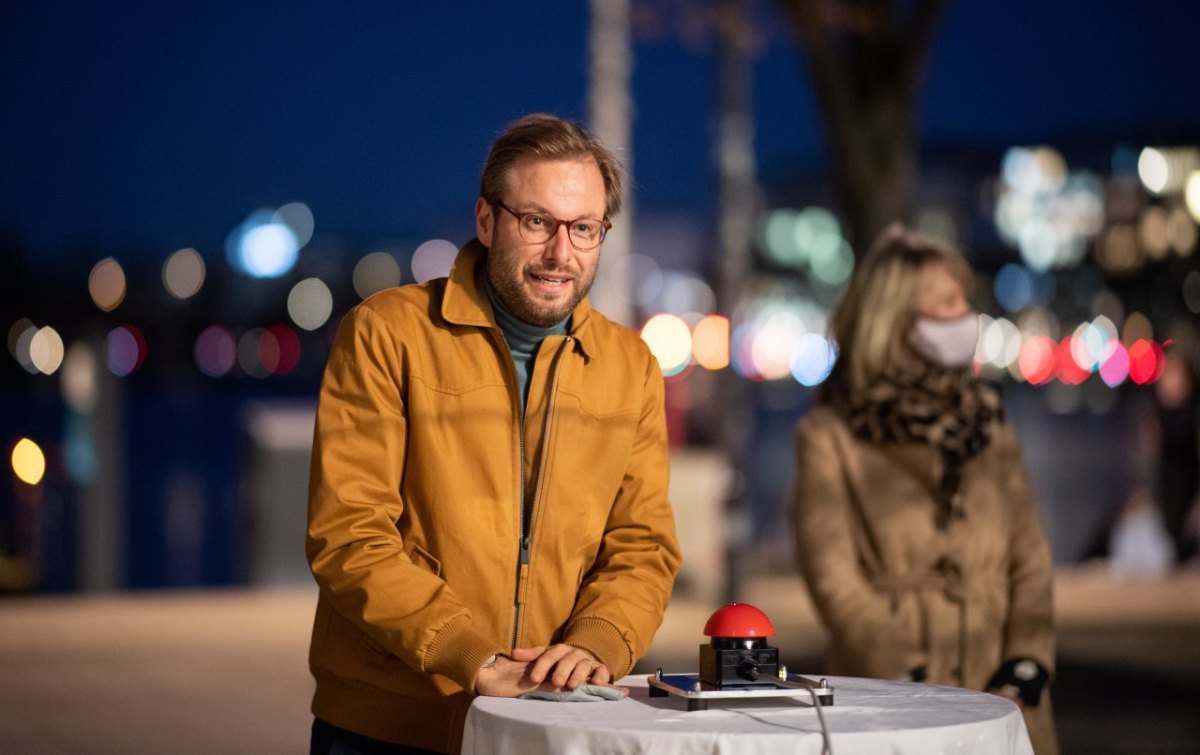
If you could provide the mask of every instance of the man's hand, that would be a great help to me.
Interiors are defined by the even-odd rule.
[[[531,680],[528,674],[530,663],[518,661],[505,656],[498,656],[494,663],[481,669],[477,675],[475,691],[478,695],[500,697],[515,697],[543,686]]]
[[[475,690],[477,694],[485,696],[514,697],[536,689],[547,690],[573,690],[583,684],[595,684],[611,686],[611,673],[587,651],[564,644],[559,644],[546,648],[516,648],[510,657],[500,656],[492,666],[481,669],[477,677]]]
[[[523,648],[513,649],[513,660],[532,662],[529,672],[531,680],[538,683],[544,682],[555,688],[572,690],[585,683],[608,685],[611,680],[611,675],[607,668],[602,664],[588,651],[561,643],[549,647]]]

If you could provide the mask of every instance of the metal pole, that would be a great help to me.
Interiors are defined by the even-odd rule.
[[[614,276],[612,271],[626,269],[621,263],[628,255],[631,246],[633,217],[632,195],[633,155],[631,146],[632,102],[630,83],[633,56],[630,29],[629,0],[590,0],[589,83],[588,107],[590,128],[599,139],[620,158],[626,169],[622,209],[604,243],[598,275],[589,298],[591,305],[613,320],[630,326],[634,325],[630,282],[623,276]]]

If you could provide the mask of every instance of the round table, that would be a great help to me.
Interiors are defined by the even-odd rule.
[[[687,701],[678,697],[649,697],[645,675],[631,675],[617,682],[631,689],[629,697],[621,701],[565,702],[478,697],[467,715],[462,752],[471,755],[539,755],[664,753],[821,755],[822,731],[810,698],[779,698],[711,701],[708,710],[687,711]],[[834,705],[823,708],[835,755],[935,755],[939,754],[1032,755],[1032,747],[1019,709],[1009,700],[986,693],[937,685],[843,677],[827,677],[834,690]]]

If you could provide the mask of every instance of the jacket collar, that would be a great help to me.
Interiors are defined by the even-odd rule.
[[[485,288],[486,262],[487,249],[476,239],[472,239],[461,248],[451,269],[441,307],[442,318],[453,324],[492,328],[497,328],[494,313]],[[592,311],[586,296],[572,312],[569,334],[574,338],[579,348],[588,353],[585,347]]]

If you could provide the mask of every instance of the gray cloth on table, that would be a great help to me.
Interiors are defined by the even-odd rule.
[[[623,690],[612,687],[589,684],[584,684],[573,690],[535,690],[519,695],[523,699],[532,699],[565,702],[592,702],[610,700],[622,700],[625,696]]]

